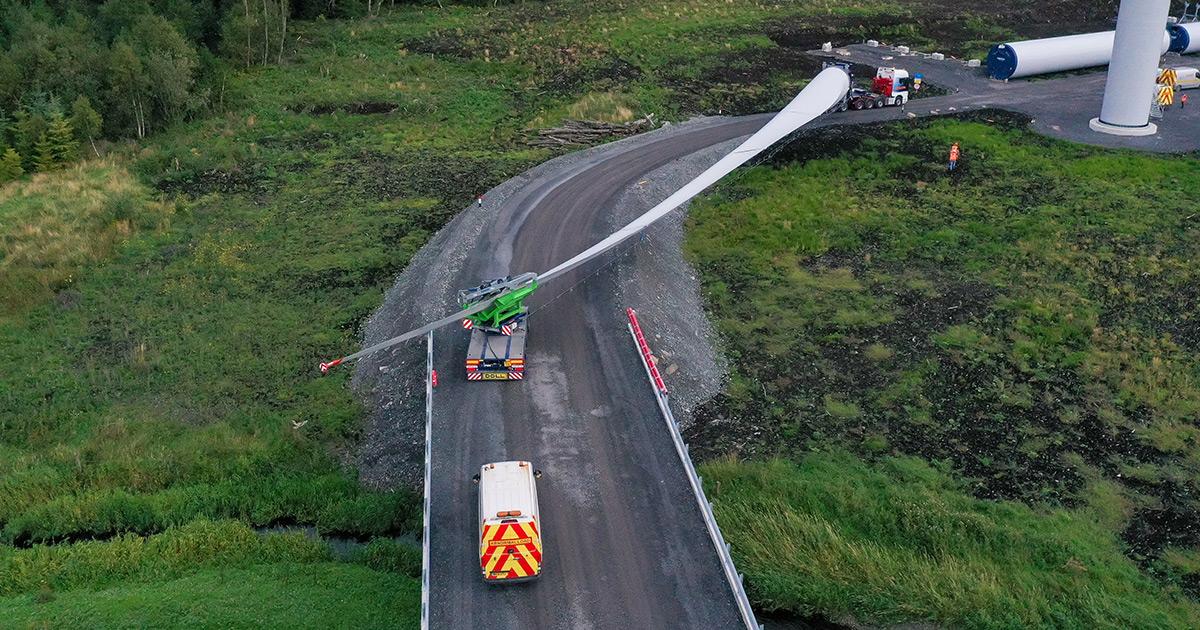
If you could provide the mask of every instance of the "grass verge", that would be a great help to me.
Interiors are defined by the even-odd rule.
[[[63,628],[126,628],[131,627],[186,628],[380,627],[419,628],[420,585],[417,579],[398,574],[380,573],[362,566],[323,562],[308,564],[284,563],[233,569],[209,569],[184,577],[149,583],[126,584],[99,590],[79,590],[58,594],[46,590],[36,594],[0,598],[0,615],[10,627]]]
[[[751,169],[691,211],[687,251],[700,272],[709,307],[735,368],[726,394],[702,409],[689,441],[713,455],[732,452],[763,458],[842,448],[868,459],[904,454],[944,463],[971,496],[1093,512],[1126,555],[1155,583],[1200,598],[1192,555],[1200,545],[1200,360],[1200,303],[1196,299],[1199,224],[1186,182],[1200,176],[1200,159],[1101,150],[1047,140],[1024,130],[1024,120],[992,111],[964,120],[938,120],[825,131],[777,154],[774,163]],[[1002,588],[972,590],[979,602],[955,602],[956,616],[973,604],[1000,611],[1023,586],[997,582]],[[894,608],[900,615],[946,619],[941,602],[919,598],[922,608]],[[1059,593],[1080,581],[1070,571],[1047,572],[1040,587]],[[1048,567],[1043,557],[1014,555],[1002,570],[1020,573]],[[942,160],[952,141],[964,147],[961,169],[949,174]],[[1063,544],[1084,544],[1098,533],[1070,527],[1059,532]],[[987,503],[961,503],[983,521],[998,518]],[[1057,625],[1052,607],[1023,623]],[[1103,619],[1104,609],[1082,607],[1072,619]],[[960,561],[974,543],[971,536],[954,537]],[[816,593],[802,591],[787,606],[800,606]],[[761,540],[788,540],[785,529]]]
[[[1076,627],[1081,628],[1188,628],[1200,623],[1200,607],[1185,600],[1177,589],[1166,590],[1139,572],[1137,565],[1124,556],[1120,541],[1085,512],[1034,510],[1018,503],[972,499],[950,476],[914,458],[884,458],[872,467],[845,453],[809,455],[798,463],[779,460],[743,463],[730,460],[712,461],[702,467],[725,536],[732,546],[738,567],[746,573],[750,595],[760,609],[886,624],[921,621],[966,628]]]

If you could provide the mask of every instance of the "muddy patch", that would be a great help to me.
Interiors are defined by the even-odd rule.
[[[252,167],[239,167],[228,169],[211,169],[200,171],[181,171],[167,170],[155,183],[156,188],[165,193],[172,194],[183,194],[192,197],[199,197],[210,193],[231,194],[249,194],[258,197],[264,197],[276,189],[276,184]]]
[[[394,112],[402,107],[399,103],[384,101],[362,101],[358,102],[333,104],[300,104],[289,106],[287,111],[316,115],[327,115],[335,113],[343,113],[357,115],[385,114]]]
[[[883,15],[801,17],[777,21],[767,24],[766,33],[778,46],[812,51],[828,41],[837,46],[873,39],[892,44],[902,44],[924,49],[935,50],[961,57],[985,51],[990,45],[1006,39],[1025,39],[1113,29],[1116,2],[1080,3],[1057,0],[1035,4],[1005,0],[984,5],[969,5],[947,1],[926,3],[912,12]]]
[[[435,150],[420,150],[394,153],[362,152],[337,161],[332,167],[335,172],[334,180],[346,193],[377,201],[392,201],[416,198],[426,199],[427,203],[404,207],[398,210],[409,213],[418,227],[432,231],[438,229],[480,194],[529,166],[525,161],[459,155],[455,153]]]
[[[538,84],[540,89],[562,96],[570,96],[589,90],[600,91],[623,88],[642,78],[643,74],[639,68],[618,57],[608,56],[601,60],[576,67],[564,67],[549,75],[549,78]]]

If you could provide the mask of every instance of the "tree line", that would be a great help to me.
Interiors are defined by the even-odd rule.
[[[78,154],[80,145],[94,153],[97,139],[139,138],[210,108],[223,76],[230,69],[279,63],[287,52],[289,20],[325,17],[352,17],[367,12],[366,0],[63,0],[0,0],[0,180],[17,169],[23,172],[52,168]]]

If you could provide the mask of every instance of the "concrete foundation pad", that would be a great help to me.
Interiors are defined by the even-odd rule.
[[[1102,122],[1098,117],[1090,120],[1089,127],[1094,131],[1112,135],[1127,136],[1145,136],[1157,134],[1157,126],[1153,123],[1147,123],[1147,125],[1139,127],[1129,127],[1109,124]]]

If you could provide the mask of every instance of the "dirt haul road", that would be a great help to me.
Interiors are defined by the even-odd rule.
[[[468,335],[453,328],[438,332],[435,365],[441,376],[434,398],[431,511],[431,628],[734,628],[740,625],[733,599],[626,331],[614,273],[596,273],[605,263],[602,259],[584,266],[546,286],[533,297],[525,382],[466,382],[462,370]],[[498,276],[548,269],[609,234],[619,219],[630,218],[645,209],[617,206],[650,173],[683,164],[689,178],[721,157],[712,147],[750,135],[771,117],[717,118],[685,124],[552,160],[486,193],[484,207],[465,210],[423,248],[367,326],[368,345],[455,310],[454,291]],[[483,462],[528,459],[546,473],[539,483],[545,558],[542,580],[509,588],[484,585],[478,567],[476,487],[469,480]],[[373,409],[357,464],[368,486],[419,485],[423,422],[423,344],[412,343],[366,358],[358,364],[354,381]],[[1016,110],[1059,122],[1064,94],[1099,106],[1093,75],[1022,84],[998,85],[912,102],[907,114],[896,108],[824,116],[807,127],[875,122],[911,115],[943,114],[990,106]],[[1037,130],[1071,139],[1076,129],[1041,122]],[[646,321],[646,327],[671,327],[673,321]],[[1152,150],[1182,150],[1177,145],[1139,147]],[[877,51],[854,50],[864,60]]]

